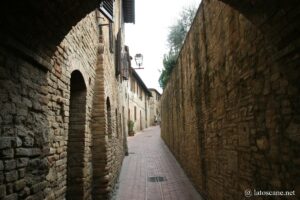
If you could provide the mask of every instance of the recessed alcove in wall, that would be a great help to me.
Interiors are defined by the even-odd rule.
[[[67,190],[66,199],[83,199],[84,195],[84,189],[83,185],[84,179],[83,175],[84,161],[85,132],[86,116],[86,86],[82,74],[77,70],[71,73],[70,103],[69,132],[68,136],[67,155]]]

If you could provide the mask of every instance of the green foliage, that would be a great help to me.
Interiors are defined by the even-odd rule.
[[[134,127],[134,122],[131,120],[128,121],[128,126],[129,132],[132,132]]]
[[[169,52],[169,54],[165,54],[164,56],[163,63],[164,69],[163,69],[159,79],[159,83],[162,88],[166,88],[165,87],[169,79],[171,73],[176,64],[177,58],[178,57],[177,54],[173,54]]]
[[[164,68],[161,73],[159,80],[159,82],[160,86],[164,89],[168,81],[172,71],[176,64],[177,59],[180,51],[193,20],[196,13],[196,8],[195,6],[191,6],[183,9],[181,13],[179,18],[175,24],[170,27],[170,31],[168,35],[167,41],[168,43],[169,51],[168,53],[164,55],[163,64]]]
[[[185,39],[187,32],[188,34],[189,28],[190,28],[193,21],[194,17],[196,13],[196,7],[191,6],[183,8],[179,18],[175,24],[170,27],[170,31],[167,39],[168,45],[171,52],[178,55]]]

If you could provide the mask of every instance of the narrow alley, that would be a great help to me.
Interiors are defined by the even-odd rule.
[[[0,200],[213,200],[300,200],[300,0],[198,0],[194,6],[185,7],[194,0],[159,1],[135,0],[59,0],[24,1],[11,0],[2,2],[0,11]]]
[[[174,157],[162,140],[160,136],[160,126],[154,126],[139,132],[136,136],[128,138],[129,155],[124,159],[119,180],[119,188],[116,199],[119,200],[166,200],[201,200],[202,198],[195,189]]]

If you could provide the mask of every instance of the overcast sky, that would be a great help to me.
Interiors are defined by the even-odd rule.
[[[183,7],[194,5],[198,8],[201,1],[202,0],[135,0],[135,17],[136,21],[135,24],[125,24],[125,44],[129,46],[130,53],[133,58],[136,53],[142,53],[144,58],[143,65],[144,69],[136,70],[148,88],[155,88],[159,91],[162,92],[158,82],[160,74],[159,70],[161,70],[163,66],[162,62],[164,53],[168,52],[167,45],[167,36],[169,31],[169,27],[175,23]],[[136,67],[134,59],[132,61],[132,66]]]

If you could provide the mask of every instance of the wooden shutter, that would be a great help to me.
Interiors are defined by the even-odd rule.
[[[99,10],[111,21],[113,21],[113,0],[103,0],[100,4]]]
[[[131,60],[130,59],[129,50],[127,46],[126,45],[125,50],[122,55],[122,75],[123,79],[128,80],[129,78],[129,72],[130,64]]]
[[[122,39],[121,33],[121,29],[119,29],[117,36],[116,46],[115,59],[116,71],[115,69],[116,73],[116,75],[117,77],[120,73],[121,75],[122,55],[122,43],[121,39]]]

